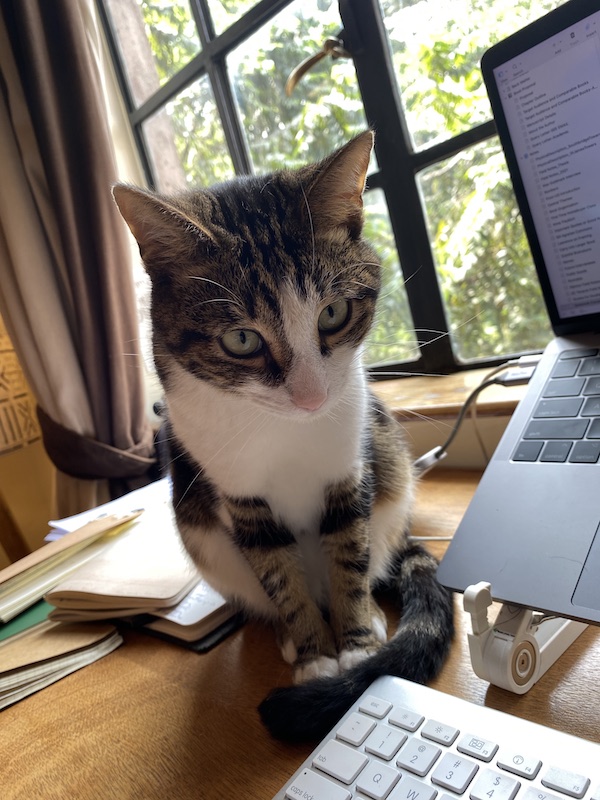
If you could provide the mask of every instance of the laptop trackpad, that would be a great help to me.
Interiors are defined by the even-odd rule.
[[[573,596],[572,601],[575,605],[596,610],[600,610],[600,525],[596,532]]]

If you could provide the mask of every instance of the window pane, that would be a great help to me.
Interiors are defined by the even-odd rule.
[[[134,103],[139,106],[153,94],[197,54],[201,48],[196,27],[188,3],[184,0],[105,0],[116,35]]]
[[[339,33],[341,24],[336,0],[322,0],[318,4],[299,1],[293,3],[231,54],[227,62],[255,171],[262,173],[286,167],[294,168],[322,158],[367,126],[352,60],[324,58],[305,75],[289,99],[285,94],[285,83],[292,70],[308,57],[318,52],[326,39]]]
[[[394,67],[413,144],[417,149],[454,136],[490,118],[491,113],[479,66],[484,50],[558,5],[561,0],[452,0],[446,3],[439,0],[379,0],[389,38]]]
[[[427,216],[431,241],[450,328],[453,347],[459,359],[465,361],[543,348],[552,336],[537,277],[500,144],[495,137],[423,171],[418,179]]]
[[[376,323],[368,338],[365,356],[366,363],[372,365],[415,360],[419,357],[419,350],[407,298],[384,193],[380,190],[371,190],[365,194],[365,237],[374,247],[383,263],[382,288],[379,300]]]
[[[207,0],[210,10],[214,28],[216,34],[220,34],[256,4],[259,0]]]
[[[176,191],[191,186],[205,187],[234,176],[234,171],[208,77],[205,76],[181,93],[162,110],[147,120],[142,126],[158,188],[163,191]]]

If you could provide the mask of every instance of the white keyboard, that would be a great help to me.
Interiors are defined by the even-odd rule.
[[[458,800],[572,800],[600,800],[600,744],[596,744],[400,679],[386,677],[378,679],[347,713],[273,800]]]

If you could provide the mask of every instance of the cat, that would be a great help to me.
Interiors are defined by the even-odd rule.
[[[113,186],[113,197],[137,241],[152,284],[152,318],[155,365],[164,390],[169,429],[174,508],[182,541],[208,583],[251,615],[273,623],[284,659],[293,665],[295,686],[275,689],[258,709],[272,735],[287,740],[317,739],[325,733],[374,678],[387,672],[425,683],[441,668],[453,634],[452,597],[435,579],[437,561],[407,536],[416,479],[401,427],[370,389],[360,355],[374,318],[382,268],[373,248],[362,238],[364,189],[374,133],[366,131],[317,164],[258,177],[241,177],[213,187],[168,197],[124,185]],[[390,590],[403,614],[396,635],[387,643],[386,619],[372,595],[374,589]]]

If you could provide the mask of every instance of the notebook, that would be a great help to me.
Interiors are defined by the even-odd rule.
[[[437,573],[441,584],[463,592],[469,585],[488,580],[494,599],[585,621],[600,622],[600,11],[597,0],[572,0],[488,50],[482,59],[482,70],[555,336],[546,349],[521,403],[514,413]]]

